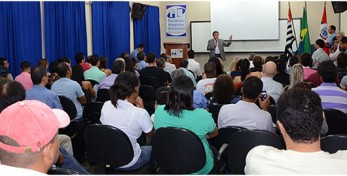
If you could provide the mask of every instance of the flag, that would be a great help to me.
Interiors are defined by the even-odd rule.
[[[301,36],[300,34],[301,42],[301,48],[300,46],[301,52],[299,53],[307,53],[312,54],[310,41],[308,25],[307,20],[307,16],[306,9],[304,6],[303,10],[303,14],[301,26]]]
[[[328,46],[326,39],[328,38],[327,24],[326,9],[326,2],[324,2],[324,6],[322,18],[321,23],[320,29],[319,36],[320,39],[324,40],[325,46]],[[323,48],[326,53],[329,54],[329,48],[327,47],[325,47]]]
[[[293,56],[293,54],[292,45],[295,39],[294,35],[293,34],[293,30],[292,26],[293,24],[292,19],[292,15],[290,7],[290,6],[289,4],[288,16],[287,25],[286,42],[285,50],[285,54],[288,58],[292,56]]]

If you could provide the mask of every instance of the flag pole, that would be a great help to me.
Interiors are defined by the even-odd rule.
[[[296,45],[296,50],[295,52],[296,54],[299,49],[297,41],[295,28],[294,25],[294,20],[292,19],[291,21],[293,30],[294,38]],[[290,3],[288,0],[288,5],[290,9]]]

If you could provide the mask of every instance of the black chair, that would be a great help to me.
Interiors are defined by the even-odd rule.
[[[83,111],[83,117],[86,124],[87,125],[96,123],[100,123],[101,110],[102,108],[104,103],[102,102],[92,102],[85,104]]]
[[[136,170],[127,171],[117,170],[113,169],[127,164],[133,160],[134,154],[133,150],[132,145],[127,135],[122,131],[112,126],[99,124],[92,124],[87,126],[85,130],[86,149],[89,163],[91,165],[96,165],[95,170],[96,174],[113,174],[117,173],[122,174],[135,174],[137,173],[144,174],[148,173],[149,169],[149,164],[142,167]]]
[[[158,88],[155,92],[155,99],[157,102],[157,103],[161,105],[162,104],[166,104],[167,100],[167,96],[169,89],[169,87],[165,86]]]
[[[347,135],[331,135],[321,138],[321,149],[324,151],[331,153],[335,153],[339,150],[347,150]]]
[[[210,93],[206,93],[205,96],[207,100],[211,100],[210,99],[212,96],[212,92],[208,92]]]
[[[84,81],[88,81],[92,84],[92,88],[93,87],[98,84],[100,83],[94,80],[88,79]]]
[[[109,89],[99,89],[97,93],[97,96],[96,101],[102,102],[106,102],[106,101],[110,100]]]
[[[91,94],[89,91],[83,88],[82,87],[82,91],[84,92],[86,98],[86,102],[88,103],[92,101]]]
[[[275,125],[277,120],[276,117],[276,105],[270,105],[268,111],[271,115],[273,123],[275,123]]]
[[[224,104],[222,104],[212,103],[212,104],[208,106],[209,112],[211,113],[215,123],[217,124],[218,120],[218,118],[219,112],[221,108]]]
[[[213,143],[212,141],[214,147],[218,150],[220,149],[223,144],[228,144],[232,137],[234,133],[235,133],[241,130],[245,130],[247,129],[243,127],[233,126],[228,126],[223,128],[222,128],[218,130],[218,135],[214,138],[212,138]]]
[[[334,109],[324,109],[324,110],[326,121],[328,125],[328,131],[326,135],[337,134],[347,134],[347,116],[341,111]]]
[[[141,76],[140,74],[140,79],[141,85],[149,85],[153,87],[155,91],[156,90],[158,89],[158,88],[163,86],[160,80],[157,78],[153,76]]]
[[[148,85],[141,85],[139,91],[139,95],[143,100],[145,108],[150,115],[154,113],[155,97],[155,90],[152,86]]]
[[[228,161],[227,161],[230,174],[245,174],[244,171],[246,157],[249,151],[253,148],[259,145],[263,145],[272,146],[279,149],[285,149],[285,144],[283,140],[277,135],[268,131],[260,130],[241,130],[233,134],[230,140],[228,146],[227,153],[228,157]]]
[[[199,137],[194,133],[186,129],[170,127],[157,129],[153,137],[152,142],[152,148],[153,158],[156,163],[161,171],[167,174],[187,174],[196,172],[203,168],[205,164],[206,158],[204,147]]]
[[[50,175],[82,175],[78,172],[73,170],[62,168],[52,167],[48,170],[47,174]]]
[[[61,134],[65,134],[69,136],[70,138],[74,138],[76,135],[76,133],[77,123],[71,119],[73,119],[76,117],[77,113],[76,107],[75,106],[73,102],[68,98],[64,96],[58,96],[59,98],[64,111],[69,115],[70,119],[71,120],[69,125],[67,127],[59,129],[59,133]]]
[[[273,97],[270,96],[270,105],[276,105],[276,103]]]

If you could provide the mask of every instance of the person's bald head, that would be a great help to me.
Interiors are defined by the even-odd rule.
[[[265,64],[262,73],[263,71],[263,76],[266,77],[274,77],[274,76],[277,72],[277,66],[274,62],[270,61]]]

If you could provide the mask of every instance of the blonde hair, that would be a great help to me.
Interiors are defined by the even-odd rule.
[[[304,74],[303,67],[301,64],[296,64],[292,66],[290,76],[290,82],[289,89],[293,88],[297,83],[302,82],[303,82],[304,78]]]

